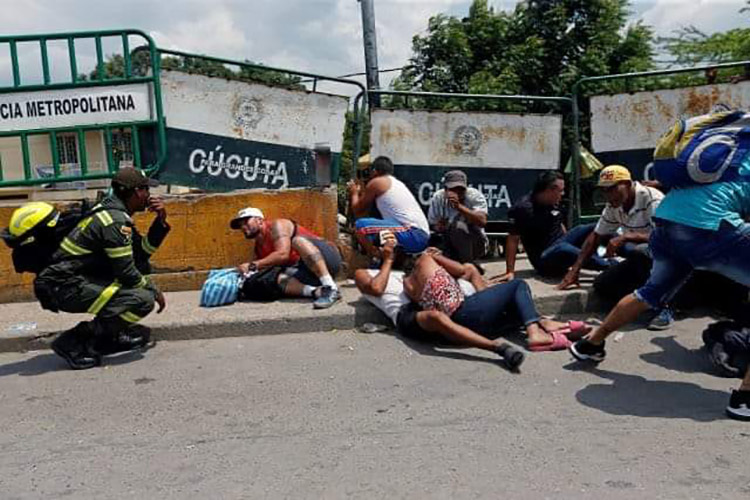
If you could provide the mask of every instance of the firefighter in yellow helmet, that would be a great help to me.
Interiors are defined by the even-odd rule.
[[[12,215],[8,229],[10,236],[17,238],[21,238],[47,219],[52,223],[56,222],[56,216],[59,215],[56,209],[50,204],[43,202],[31,202],[16,210]]]
[[[165,238],[170,228],[167,222],[167,213],[161,200],[150,196],[149,187],[155,183],[134,168],[124,168],[119,170],[112,180],[113,193],[92,209],[61,242],[49,265],[39,273],[34,283],[35,293],[45,309],[75,313],[89,313],[95,315],[94,320],[82,322],[59,336],[52,344],[52,349],[74,369],[85,369],[101,364],[101,355],[140,347],[148,342],[149,330],[136,324],[152,311],[157,302],[161,313],[165,306],[164,296],[151,281],[149,259]],[[158,214],[146,236],[142,237],[135,228],[131,215],[148,209]]]

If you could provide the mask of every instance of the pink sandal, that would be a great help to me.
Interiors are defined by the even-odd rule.
[[[556,331],[548,333],[552,336],[553,342],[546,344],[531,345],[528,347],[529,351],[536,352],[558,351],[567,349],[572,343],[565,335],[559,331]]]
[[[574,340],[578,340],[593,330],[593,327],[581,321],[571,321],[573,320],[567,322],[567,326],[561,328],[550,332],[547,332],[551,334],[557,333],[565,336]]]

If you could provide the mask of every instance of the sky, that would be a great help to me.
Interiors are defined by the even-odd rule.
[[[268,65],[335,76],[364,71],[360,5],[357,0],[181,0],[117,0],[0,0],[3,35],[123,28],[135,28],[149,33],[159,46],[241,60],[247,59]],[[412,36],[425,31],[430,16],[441,13],[463,16],[467,14],[471,0],[374,0],[378,41],[378,56],[381,69],[400,67],[408,63]],[[653,27],[658,35],[668,35],[683,26],[693,25],[707,33],[749,26],[750,13],[738,14],[746,0],[631,0],[631,21],[640,20]],[[53,45],[50,49],[54,72],[61,73],[68,50],[63,45]],[[0,85],[7,84],[9,77],[8,48],[0,46]],[[92,44],[78,48],[89,57],[82,65],[94,67],[94,49]],[[513,0],[489,0],[496,9],[513,9],[517,2]],[[24,76],[27,81],[42,78],[34,67]],[[30,46],[19,50],[24,57],[39,57]],[[381,83],[386,85],[396,73],[382,76]],[[105,53],[115,52],[114,44],[105,43]],[[331,91],[346,92],[342,88]]]

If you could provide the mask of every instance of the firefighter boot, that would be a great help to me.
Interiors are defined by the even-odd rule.
[[[103,355],[109,355],[143,348],[149,344],[151,336],[151,329],[142,325],[132,325],[114,335],[108,334],[97,336],[97,340],[96,347],[97,351]]]
[[[92,368],[101,364],[101,357],[97,351],[93,348],[93,331],[89,322],[81,322],[73,328],[62,333],[51,343],[52,350],[66,361],[72,370],[80,370]]]

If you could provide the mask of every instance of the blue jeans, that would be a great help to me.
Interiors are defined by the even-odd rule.
[[[555,242],[542,253],[535,268],[541,274],[545,276],[557,276],[564,275],[567,271],[576,261],[579,255],[584,242],[594,229],[597,224],[593,223],[591,224],[581,225],[571,229],[562,237]],[[597,255],[592,255],[584,264],[584,269],[602,270],[606,269],[611,265],[610,261]]]
[[[535,307],[528,284],[522,280],[514,280],[504,284],[495,285],[466,298],[462,305],[450,317],[455,322],[479,333],[490,334],[509,326],[514,326],[521,322],[524,326],[540,321],[540,316]]]
[[[358,235],[367,239],[376,246],[380,246],[379,234],[383,231],[389,231],[393,233],[398,243],[405,252],[415,254],[423,252],[427,247],[430,235],[424,231],[416,227],[406,227],[397,221],[392,219],[361,218],[356,220],[356,231]]]
[[[745,223],[737,227],[723,221],[717,231],[695,228],[674,222],[656,219],[656,227],[650,236],[650,249],[653,256],[653,263],[650,276],[646,284],[635,292],[636,297],[655,309],[661,308],[680,288],[687,280],[694,269],[713,271],[745,286],[750,286],[750,224]]]

